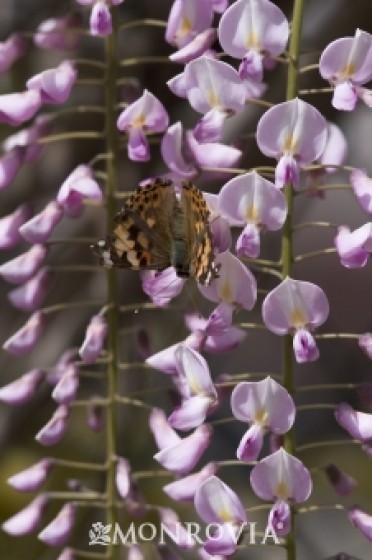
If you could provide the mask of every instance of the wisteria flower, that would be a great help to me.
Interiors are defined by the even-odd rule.
[[[169,118],[166,110],[160,101],[149,91],[145,90],[141,97],[128,106],[119,116],[117,122],[117,126],[120,131],[126,131],[128,134],[128,157],[134,161],[148,161],[150,157],[149,145],[145,133],[150,132],[154,133],[159,132],[164,132],[169,123]]]
[[[327,122],[328,133],[326,145],[320,157],[315,163],[318,163],[322,166],[318,169],[308,170],[306,181],[309,196],[317,196],[320,198],[324,198],[324,190],[320,188],[324,181],[325,176],[337,172],[339,166],[343,164],[347,155],[348,147],[347,141],[345,135],[339,127],[333,123]]]
[[[53,390],[52,394],[52,398],[59,404],[67,405],[75,399],[76,395],[79,385],[79,372],[77,366],[73,364],[68,365],[60,379]]]
[[[74,50],[77,47],[80,40],[80,35],[72,31],[79,26],[81,22],[81,18],[79,14],[75,13],[71,13],[66,16],[61,18],[53,18],[43,21],[37,28],[34,38],[34,42],[37,47],[44,49],[52,49],[70,51]]]
[[[0,158],[0,191],[1,191],[10,185],[15,178],[22,166],[24,162],[25,156],[25,148],[19,146],[15,146],[3,155]]]
[[[176,351],[176,357],[180,381],[183,387],[184,398],[182,404],[171,415],[168,419],[169,424],[174,428],[181,430],[189,430],[198,426],[205,420],[207,414],[215,404],[217,400],[217,393],[212,381],[207,363],[203,357],[197,352],[191,349],[186,346],[180,345]]]
[[[147,270],[141,271],[141,277],[142,289],[150,298],[155,305],[159,307],[164,307],[168,305],[171,300],[180,294],[185,283],[185,279],[178,277],[174,268],[170,267],[160,272]]]
[[[221,137],[224,123],[227,117],[242,110],[244,106],[247,93],[246,88],[235,69],[226,63],[205,56],[201,56],[187,64],[183,73],[171,79],[168,84],[172,92],[181,97],[186,97],[195,110],[205,115],[194,131],[195,138],[200,142],[217,142]]]
[[[46,480],[50,471],[54,464],[54,460],[46,457],[30,467],[10,477],[7,482],[10,486],[19,491],[26,492],[31,492],[40,489]]]
[[[281,228],[285,220],[287,212],[287,205],[284,195],[269,181],[263,178],[254,171],[234,178],[224,185],[219,194],[218,200],[220,213],[233,225],[246,226],[237,241],[236,248],[238,256],[257,257],[260,251],[260,232],[267,230],[277,230]]]
[[[46,242],[53,231],[62,218],[63,216],[63,208],[56,202],[51,200],[40,213],[36,215],[21,226],[20,231],[23,238],[29,243],[42,243]]]
[[[60,546],[66,543],[72,531],[74,525],[76,510],[76,505],[72,503],[66,503],[61,509],[55,518],[39,533],[38,538],[50,546]]]
[[[4,342],[3,347],[6,351],[15,356],[21,356],[26,354],[31,351],[39,339],[45,327],[45,314],[41,311],[35,311],[23,326]]]
[[[28,204],[21,204],[15,211],[8,215],[1,218],[0,221],[0,249],[7,249],[13,247],[21,240],[21,236],[19,232],[20,227],[29,219],[31,212],[30,208]]]
[[[269,523],[273,528],[277,536],[282,537],[290,532],[291,524],[289,504],[302,502],[307,500],[312,490],[312,483],[310,473],[300,460],[287,453],[282,447],[279,450],[264,458],[252,469],[250,477],[252,489],[259,498],[266,500],[275,502],[269,514]]]
[[[332,105],[337,109],[347,111],[352,111],[356,106],[358,99],[362,99],[368,106],[372,107],[372,99],[371,92],[360,86],[370,81],[372,77],[372,36],[367,32],[357,29],[354,37],[346,37],[338,39],[329,44],[323,52],[320,58],[319,65],[319,70],[322,77],[330,82],[335,87],[332,101]]]
[[[36,368],[24,374],[14,381],[0,388],[0,400],[11,405],[21,405],[29,401],[34,395],[36,391],[41,384],[44,378],[44,374],[42,370],[38,368]]]
[[[47,249],[42,245],[38,244],[33,246],[26,252],[0,266],[0,275],[8,282],[14,284],[20,284],[28,281],[39,269],[47,255]]]
[[[98,201],[102,201],[102,192],[98,184],[94,179],[92,169],[87,165],[81,164],[72,171],[61,186],[57,195],[57,201],[67,215],[74,218],[79,216],[83,209],[83,203],[84,199],[88,199]]]
[[[352,507],[348,508],[348,518],[357,529],[364,535],[366,539],[372,542],[372,515],[367,513],[357,506]]]
[[[150,417],[149,422],[150,428],[156,441],[157,445],[160,450],[154,457],[164,468],[178,474],[186,474],[194,467],[209,444],[212,434],[211,428],[207,425],[203,425],[199,427],[186,438],[181,439],[175,431],[171,428],[166,419],[164,413],[160,410],[154,409]]]
[[[77,78],[77,72],[74,64],[70,61],[63,61],[57,68],[44,71],[34,76],[28,80],[26,85],[29,90],[34,90],[39,91],[42,99],[44,103],[53,103],[58,104],[66,102],[70,95],[73,86]]]
[[[372,414],[356,411],[348,403],[340,403],[335,410],[335,416],[338,423],[355,439],[362,442],[369,442],[372,438]]]
[[[31,126],[23,129],[7,137],[2,144],[5,151],[9,151],[16,147],[24,148],[23,163],[30,163],[36,161],[43,151],[44,147],[42,143],[38,143],[39,139],[47,135],[52,130],[52,121],[48,115],[43,114],[36,117]]]
[[[292,399],[287,390],[270,377],[258,382],[244,382],[237,384],[232,393],[231,400],[231,406],[234,416],[239,420],[247,423],[251,425],[249,429],[242,438],[237,451],[237,456],[240,460],[251,461],[257,459],[263,444],[263,437],[266,431],[271,431],[276,434],[282,434],[287,432],[293,424],[295,416],[295,406]]]
[[[337,494],[342,496],[347,495],[352,492],[355,488],[357,484],[356,480],[333,464],[328,464],[324,469],[326,476],[333,487]]]
[[[238,541],[247,522],[247,516],[245,510],[236,494],[223,482],[217,476],[212,476],[201,484],[196,492],[194,502],[196,511],[206,524],[217,524],[216,532],[208,538],[204,545],[205,550],[210,554],[215,555],[215,554],[230,555],[236,550]]]
[[[165,36],[166,41],[180,49],[189,43],[198,35],[202,32],[211,27],[213,16],[213,8],[210,0],[190,0],[186,2],[182,0],[175,0],[173,4],[168,18]]]
[[[48,497],[42,494],[34,499],[30,504],[3,523],[2,528],[8,534],[15,536],[19,536],[26,535],[35,531],[41,524],[45,509],[49,502]]]
[[[163,487],[164,492],[173,500],[183,502],[190,502],[194,500],[194,497],[197,490],[202,483],[216,473],[217,469],[217,465],[213,463],[209,463],[198,472],[176,480],[173,482],[169,483]]]
[[[372,333],[365,333],[361,335],[360,335],[358,339],[358,344],[359,346],[370,359],[372,359]]]
[[[38,90],[28,90],[28,91],[17,93],[12,93],[0,95],[0,122],[15,126],[22,124],[32,118],[37,113],[43,102],[41,94]]]
[[[93,363],[99,356],[103,348],[108,328],[106,319],[101,315],[94,315],[91,319],[86,331],[85,338],[81,347],[80,348],[79,353],[84,363]]]
[[[351,232],[347,226],[339,226],[335,241],[335,245],[342,265],[348,268],[359,268],[365,266],[372,251],[372,222],[369,222]]]
[[[0,43],[0,73],[6,72],[10,68],[14,62],[24,54],[27,48],[27,43],[26,39],[15,33],[6,40]]]
[[[231,306],[236,309],[242,308],[247,310],[251,310],[256,302],[257,292],[257,287],[255,278],[248,268],[242,264],[240,260],[238,259],[228,251],[226,251],[217,255],[215,260],[216,264],[220,266],[218,278],[214,279],[209,286],[199,286],[200,290],[205,297],[211,301],[222,302]]]
[[[41,445],[46,446],[50,446],[54,445],[60,441],[64,434],[67,428],[68,422],[69,411],[68,407],[64,405],[60,405],[56,410],[48,422],[37,434],[35,438]]]
[[[275,185],[281,189],[286,183],[292,183],[294,188],[299,188],[299,175],[301,167],[314,161],[320,157],[326,146],[328,130],[326,121],[316,108],[297,98],[274,106],[264,113],[257,126],[256,138],[260,149],[266,156],[279,159],[275,174]]]
[[[354,169],[350,175],[350,182],[354,192],[363,210],[368,213],[372,215],[372,179],[367,175],[365,171],[358,169]]]
[[[315,340],[311,334],[312,330],[321,325],[328,318],[329,308],[327,297],[321,288],[309,282],[294,280],[287,277],[265,298],[262,308],[263,320],[268,329],[276,334],[281,335],[289,333],[294,334],[293,346],[297,362],[301,363],[315,360],[320,356]]]
[[[248,78],[258,82],[262,81],[265,57],[278,56],[283,53],[288,39],[289,31],[288,22],[283,13],[276,5],[267,0],[238,0],[229,7],[222,16],[219,26],[219,40],[224,51],[231,56],[242,60],[239,69],[239,74],[242,79]]]
[[[174,62],[185,64],[201,56],[210,48],[217,38],[217,34],[216,30],[212,28],[209,28],[199,34],[195,37],[186,45],[168,57]]]
[[[185,321],[186,325],[191,331],[197,335],[199,333],[201,337],[199,346],[200,350],[216,353],[223,352],[235,349],[244,339],[246,336],[246,332],[240,328],[230,325],[225,325],[221,328],[217,325],[215,320],[206,319],[195,314],[191,313],[185,316]]]

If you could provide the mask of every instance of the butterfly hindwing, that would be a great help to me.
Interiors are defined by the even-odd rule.
[[[136,270],[147,269],[160,271],[172,265],[176,267],[177,274],[182,277],[193,276],[200,284],[209,284],[213,278],[218,277],[218,269],[214,261],[213,240],[208,221],[210,214],[202,192],[190,182],[183,183],[178,197],[171,181],[156,179],[153,183],[137,189],[127,200],[115,219],[116,224],[112,235],[105,240],[99,241],[93,246],[94,252],[98,255],[100,264],[109,267],[131,268]]]
[[[201,191],[191,183],[188,182],[183,184],[182,197],[182,202],[185,214],[188,216],[187,225],[187,233],[190,244],[190,274],[195,277],[200,284],[209,284],[214,277],[217,277],[218,269],[214,262],[214,255],[213,240],[209,224],[210,213],[203,195]]]

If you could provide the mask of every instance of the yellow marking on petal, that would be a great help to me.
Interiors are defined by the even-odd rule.
[[[223,285],[221,287],[219,291],[220,298],[224,301],[228,303],[232,302],[233,293],[232,295],[231,287],[228,281],[225,281]]]
[[[339,72],[338,77],[341,81],[342,80],[346,79],[354,75],[356,71],[355,66],[353,62],[348,62],[344,68]]]
[[[216,92],[213,89],[209,91],[208,97],[208,101],[211,107],[216,108],[222,107],[221,102]]]
[[[262,426],[263,427],[265,427],[267,423],[268,415],[267,411],[263,408],[262,408],[258,410],[254,416],[254,422]]]
[[[202,389],[195,376],[190,377],[188,380],[190,388],[193,393],[198,395],[203,394],[203,393]]]
[[[286,137],[283,143],[282,151],[283,153],[287,153],[294,154],[296,151],[297,145],[297,141],[292,134]]]
[[[135,128],[143,128],[143,127],[145,123],[145,115],[142,113],[134,119],[131,124],[132,127]]]
[[[228,522],[233,522],[234,520],[234,519],[230,512],[226,507],[222,507],[222,508],[218,510],[218,514],[220,518],[221,521],[225,523]]]
[[[180,39],[181,38],[187,35],[192,29],[192,23],[190,19],[188,17],[184,16],[177,31],[177,35]]]
[[[246,41],[246,46],[248,50],[255,50],[259,51],[261,46],[259,37],[256,33],[255,31],[251,30],[247,36]]]
[[[305,326],[308,322],[307,318],[304,314],[299,308],[295,308],[292,312],[291,317],[291,325],[296,328],[300,328]]]
[[[275,494],[277,498],[281,499],[286,500],[290,497],[289,490],[287,485],[284,481],[280,481],[277,486],[275,490]]]
[[[245,218],[246,216],[246,221],[252,223],[256,223],[259,219],[259,215],[257,210],[254,205],[255,204],[252,204],[247,208]]]

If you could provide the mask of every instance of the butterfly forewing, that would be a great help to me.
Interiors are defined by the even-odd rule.
[[[175,264],[177,274],[184,277],[192,276],[202,284],[209,284],[212,279],[217,276],[217,268],[214,262],[213,241],[208,222],[209,211],[201,191],[190,183],[184,183],[181,189],[180,198],[176,196],[173,183],[157,179],[153,183],[138,189],[129,197],[124,206],[115,219],[116,225],[112,236],[95,244],[92,249],[99,257],[100,264],[109,267],[118,267],[136,269],[150,269],[160,271]]]

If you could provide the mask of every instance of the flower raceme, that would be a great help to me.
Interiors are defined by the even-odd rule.
[[[298,201],[314,202],[300,194],[324,194],[333,171],[350,172],[350,190],[365,213],[372,214],[372,182],[365,171],[344,166],[348,145],[342,130],[324,118],[317,108],[303,100],[304,90],[291,93],[292,98],[271,106],[264,97],[267,87],[272,100],[277,98],[274,79],[268,87],[263,82],[265,72],[285,63],[292,71],[303,58],[286,47],[291,31],[298,32],[296,20],[290,24],[277,4],[268,0],[174,0],[165,26],[165,39],[176,51],[163,58],[170,72],[166,82],[143,83],[126,74],[148,60],[133,53],[128,65],[122,59],[121,32],[136,28],[135,48],[143,28],[162,27],[156,19],[119,22],[128,5],[122,0],[76,0],[81,13],[42,21],[33,35],[33,48],[60,51],[58,60],[24,81],[24,90],[0,94],[0,121],[11,128],[27,125],[3,140],[0,158],[0,192],[11,201],[0,221],[0,249],[9,250],[27,242],[0,267],[1,278],[14,285],[7,296],[14,309],[32,313],[4,344],[7,353],[23,357],[34,349],[55,309],[73,308],[74,317],[86,320],[77,333],[60,328],[58,339],[71,336],[75,342],[50,365],[26,367],[25,372],[0,388],[0,400],[13,406],[29,405],[40,390],[49,391],[55,409],[34,438],[41,446],[74,445],[67,432],[76,423],[76,409],[83,410],[92,434],[107,431],[107,455],[101,465],[46,457],[9,478],[9,485],[22,492],[38,491],[58,467],[98,473],[107,488],[95,497],[84,479],[71,481],[62,506],[37,537],[47,545],[64,547],[58,559],[71,560],[86,553],[69,547],[77,511],[94,497],[104,513],[120,501],[128,514],[139,517],[155,513],[171,532],[180,521],[171,508],[155,505],[142,491],[142,478],[149,478],[138,458],[133,468],[130,421],[137,411],[142,438],[147,420],[158,450],[153,457],[166,473],[165,494],[175,501],[192,504],[203,521],[217,528],[195,554],[202,559],[225,559],[243,544],[246,508],[256,508],[241,490],[239,495],[222,480],[232,461],[217,461],[213,455],[226,397],[231,395],[231,414],[222,419],[228,435],[228,422],[243,422],[247,428],[237,448],[235,462],[250,470],[251,487],[258,498],[272,503],[267,523],[284,539],[292,532],[296,506],[309,498],[313,486],[308,469],[296,456],[294,429],[297,376],[303,363],[313,362],[320,356],[314,331],[326,322],[330,308],[324,290],[311,281],[297,280],[297,263],[296,226],[336,227],[325,222],[297,223]],[[93,261],[74,263],[88,276],[83,284],[85,293],[100,292],[100,300],[69,301],[41,308],[66,270],[66,252],[57,261],[55,246],[66,246],[65,233],[104,223],[111,229],[115,200],[126,196],[135,176],[147,183],[146,173],[172,179],[176,193],[185,179],[213,192],[202,193],[210,212],[203,226],[213,239],[214,259],[219,271],[210,284],[197,286],[196,292],[203,314],[186,312],[183,316],[188,332],[165,345],[168,335],[176,334],[173,323],[160,319],[154,338],[151,320],[134,334],[137,343],[130,347],[131,326],[127,328],[128,309],[134,304],[138,310],[181,318],[177,301],[186,282],[171,268],[152,267],[141,270],[142,291],[152,299],[149,305],[132,301],[131,275],[99,270]],[[372,77],[372,38],[367,32],[358,29],[354,36],[337,39],[324,50],[319,63],[320,74],[333,88],[332,105],[339,110],[356,111],[359,99],[371,107],[371,92],[364,87]],[[35,166],[52,142],[64,141],[68,144],[80,138],[99,141],[95,154],[75,161],[51,197],[35,193],[35,212],[13,185],[29,165]],[[358,227],[338,226],[334,245],[344,268],[366,267],[372,248],[371,222]],[[162,206],[147,215],[129,210],[124,246],[130,251],[134,229],[144,253],[156,262],[158,241],[151,226],[164,215]],[[54,500],[53,493],[43,492],[2,525],[5,531],[17,537],[41,529],[46,508]],[[372,434],[371,413],[357,410],[345,402],[335,407],[336,421],[370,455]],[[247,334],[249,329],[267,330],[284,338],[282,372],[274,361],[258,375],[253,365],[266,350]],[[170,388],[133,389],[125,374],[139,365],[128,362],[135,350],[148,368],[166,373]],[[0,44],[0,72],[6,72],[32,45],[22,36],[14,34]],[[321,469],[339,496],[348,495],[355,488],[356,480],[329,459]],[[106,119],[99,131],[68,130],[66,115],[94,112]],[[349,520],[371,541],[371,515],[357,505],[345,510]],[[262,154],[277,161],[274,168],[255,162],[253,151],[243,150],[244,141],[254,136]],[[172,123],[173,108],[169,103],[172,93],[197,113]],[[264,232],[281,237],[282,254],[267,259]],[[80,399],[87,377],[100,383],[105,378],[103,397],[90,394]],[[371,333],[346,335],[357,340],[368,359],[372,356]],[[183,227],[171,232],[181,246],[192,217],[182,205]],[[244,320],[256,305],[257,310],[263,292],[262,323]],[[117,408],[128,407],[126,440],[122,435]],[[203,261],[203,244],[193,235],[194,247],[186,249]],[[94,105],[89,95],[83,103],[79,89],[94,82]],[[356,382],[366,406],[371,406],[370,388]],[[143,559],[140,545],[127,548],[130,560]],[[235,351],[230,361],[215,356],[212,368],[205,356]],[[92,220],[84,208],[89,205],[107,216]],[[294,532],[285,543],[289,558],[296,539]],[[81,233],[70,248],[91,243]],[[287,335],[291,335],[296,367],[292,367]],[[156,547],[162,559],[175,556],[165,547]],[[255,108],[266,107],[254,131]],[[78,51],[81,43],[85,52],[95,52],[90,61]],[[123,155],[127,155],[124,181],[120,177]],[[195,548],[184,538],[179,548]],[[130,299],[128,308],[120,301],[123,294]],[[151,164],[144,176],[139,166]],[[86,318],[86,305],[95,309]],[[117,281],[128,282],[122,292]]]

